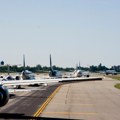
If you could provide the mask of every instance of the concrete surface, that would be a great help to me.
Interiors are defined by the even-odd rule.
[[[71,119],[90,120],[120,120],[120,113],[119,115],[120,109],[120,90],[115,88],[114,85],[120,82],[109,78],[105,78],[101,81],[91,81],[81,82],[69,84],[62,85],[61,89],[59,91],[47,106],[40,116],[40,117],[44,117],[64,119]]]

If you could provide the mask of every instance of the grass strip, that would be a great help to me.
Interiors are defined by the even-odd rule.
[[[120,89],[120,83],[116,83],[118,84],[114,85],[117,89]]]

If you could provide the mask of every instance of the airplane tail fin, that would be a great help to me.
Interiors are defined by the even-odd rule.
[[[78,68],[78,64],[76,64],[76,71]]]
[[[10,75],[10,65],[8,63],[7,68],[8,75]]]
[[[23,67],[25,71],[25,55],[23,55]]]
[[[76,64],[76,70],[80,70],[81,69],[80,62],[78,63],[80,64]]]
[[[50,70],[52,71],[53,70],[52,66],[52,62],[51,55],[50,53]]]
[[[81,69],[80,62],[79,63],[79,71]]]

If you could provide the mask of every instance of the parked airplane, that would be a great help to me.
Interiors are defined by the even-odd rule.
[[[11,80],[15,80],[17,78],[18,80],[18,76],[14,76],[10,74],[10,65],[9,64],[5,65],[7,66],[7,74],[9,75],[5,76],[7,75],[3,76],[3,79],[2,80],[6,81]]]
[[[25,80],[34,80],[35,78],[35,77],[34,73],[30,72],[32,71],[26,70],[25,61],[25,55],[23,55],[23,64],[24,70],[22,72],[22,79]]]
[[[82,70],[80,68],[80,62],[79,64],[79,68],[77,64],[76,67],[76,68],[74,72],[73,71],[73,76],[76,77],[82,77]]]
[[[117,75],[117,72],[114,70],[106,70],[105,73],[107,75],[112,74],[113,75]]]
[[[13,76],[9,74],[9,64],[8,67],[8,76],[6,77],[2,76],[4,77],[0,79],[1,81],[5,81],[18,80],[35,80],[35,76],[34,73],[30,72],[32,71],[26,70],[25,63],[25,55],[23,55],[23,66],[24,70],[20,73],[22,74],[20,75]],[[17,86],[14,85],[15,88],[21,88],[21,85],[15,85]],[[45,83],[44,85],[46,85]],[[3,62],[3,61],[2,60],[2,62]]]
[[[8,70],[8,76],[4,77],[3,75],[3,79],[4,81],[11,80],[21,80],[19,79],[26,80],[31,80],[35,79],[35,77],[34,73],[26,69],[25,62],[25,55],[23,55],[23,69],[24,69],[21,73],[21,75],[18,75],[14,76],[10,75],[10,69],[9,64],[7,64],[8,68],[7,72]],[[4,63],[2,60],[2,65]],[[1,77],[2,77],[2,76],[1,75]]]
[[[0,77],[1,79],[0,80],[14,80],[14,79],[10,74],[10,68],[9,64],[5,65],[7,66],[8,75],[7,76],[1,75]],[[0,66],[4,66],[4,61],[1,61],[0,64]]]
[[[85,71],[81,70],[80,63],[79,61],[79,68],[77,64],[75,71],[73,73],[73,77],[80,77],[84,76],[85,77],[89,77],[90,76],[88,71]]]
[[[57,70],[54,70],[52,64],[51,53],[50,56],[50,69],[49,76],[52,77],[61,78],[62,76],[61,72]]]

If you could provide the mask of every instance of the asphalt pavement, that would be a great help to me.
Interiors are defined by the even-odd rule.
[[[50,84],[52,85],[44,86],[30,86],[26,88],[26,87],[22,87],[24,88],[20,89],[24,91],[22,93],[21,91],[10,94],[10,99],[6,106],[0,108],[0,120],[8,119],[11,120],[22,119],[20,120],[28,119],[26,120],[31,119],[41,119],[41,117],[33,117],[34,114],[41,106],[46,100],[53,92],[59,85],[60,84]],[[30,89],[33,91],[29,91]],[[37,89],[35,90],[32,89]],[[26,90],[28,89],[28,91]]]

